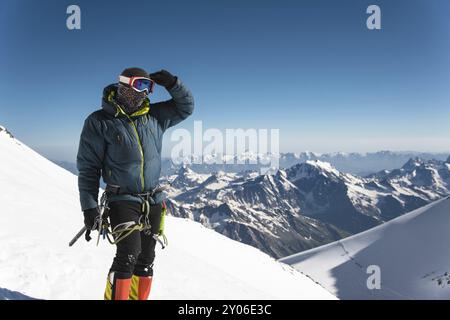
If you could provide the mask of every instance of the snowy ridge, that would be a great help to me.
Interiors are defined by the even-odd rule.
[[[450,236],[449,230],[450,226],[450,198],[447,197],[415,210],[382,225],[348,238],[323,246],[281,259],[282,262],[289,264],[313,279],[342,299],[450,299],[450,256],[446,254]],[[367,268],[374,265],[379,267],[381,278],[381,288],[370,290],[367,286],[368,273]]]
[[[2,246],[0,253],[0,299],[25,299],[29,298],[52,299],[102,299],[107,273],[114,255],[114,247],[104,242],[97,248],[93,242],[87,243],[82,239],[69,249],[68,242],[82,225],[83,220],[78,201],[77,177],[49,161],[1,130],[0,135],[0,213],[0,239]],[[162,251],[158,246],[155,267],[155,276],[151,299],[335,299],[332,295],[309,279],[289,266],[281,264],[255,248],[239,243],[208,229],[193,221],[168,216],[166,220],[166,232],[171,244]]]

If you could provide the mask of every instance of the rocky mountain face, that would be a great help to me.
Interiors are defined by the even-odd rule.
[[[285,170],[279,170],[274,174],[260,175],[256,172],[229,173],[221,171],[211,174],[199,174],[184,165],[177,173],[162,179],[172,182],[169,192],[171,213],[176,216],[192,219],[231,238],[256,247],[276,258],[281,257],[315,247],[370,228],[442,197],[450,193],[450,164],[446,161],[412,158],[399,169],[381,171],[365,178],[341,172],[328,163],[316,160],[297,164]]]

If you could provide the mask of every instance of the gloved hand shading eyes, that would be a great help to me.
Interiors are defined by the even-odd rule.
[[[163,69],[157,72],[153,73],[149,75],[152,80],[157,84],[163,86],[168,90],[170,90],[175,84],[177,80],[177,77],[172,75],[171,73]]]

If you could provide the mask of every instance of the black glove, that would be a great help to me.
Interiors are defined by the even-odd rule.
[[[152,80],[157,84],[163,86],[168,90],[170,90],[176,83],[177,79],[178,78],[167,71],[163,69],[164,70],[157,71],[159,72],[152,73],[149,75]]]
[[[96,208],[88,209],[83,212],[84,216],[84,223],[85,225],[87,230],[93,230],[97,229],[97,220],[99,216],[99,212],[97,206]]]

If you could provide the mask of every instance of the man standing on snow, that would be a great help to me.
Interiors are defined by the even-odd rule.
[[[77,158],[78,179],[81,207],[84,214],[84,222],[88,231],[98,229],[97,220],[99,215],[98,202],[99,180],[101,176],[108,185],[117,186],[117,192],[108,196],[110,224],[112,229],[131,223],[137,225],[141,220],[145,211],[152,232],[135,231],[117,243],[117,251],[109,272],[105,294],[105,299],[116,300],[138,299],[146,300],[149,296],[153,275],[153,264],[155,256],[156,235],[161,232],[160,226],[163,197],[162,192],[154,193],[160,178],[162,138],[165,131],[185,119],[192,114],[194,106],[192,94],[177,77],[164,70],[150,74],[139,68],[127,68],[120,74],[118,83],[107,86],[103,91],[102,108],[89,115],[85,121],[80,140]],[[151,104],[147,95],[152,92],[155,83],[166,88],[173,99]]]

